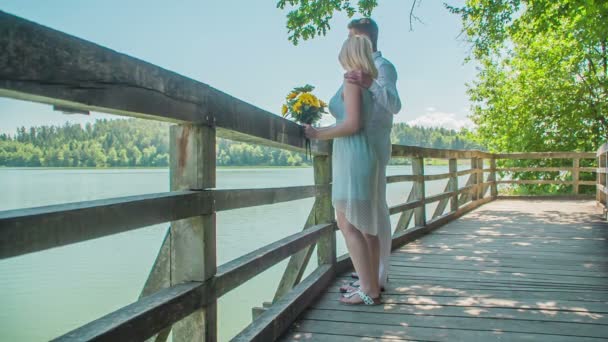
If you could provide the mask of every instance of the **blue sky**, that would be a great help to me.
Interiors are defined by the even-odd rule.
[[[287,39],[286,12],[276,8],[276,0],[203,0],[167,1],[145,0],[118,1],[114,0],[94,1],[64,0],[45,1],[21,0],[3,0],[2,10],[147,61],[205,83],[264,109],[278,114],[285,95],[292,87],[309,83],[318,87],[314,93],[327,100],[334,94],[342,81],[343,72],[337,60],[338,51],[347,35],[346,26],[349,20],[344,13],[337,13],[331,21],[332,28],[328,35],[293,46]],[[474,64],[463,64],[470,48],[458,35],[461,29],[460,19],[446,10],[439,0],[424,0],[415,12],[425,24],[415,23],[413,32],[409,30],[409,12],[411,1],[382,0],[372,16],[380,26],[379,50],[396,66],[399,75],[398,88],[404,106],[394,121],[455,128],[467,124],[469,104],[465,83],[473,80],[475,72]],[[61,124],[66,121],[83,122],[110,116],[93,112],[90,117],[53,112],[50,106],[0,98],[0,133],[14,133],[16,127],[46,124]],[[323,123],[334,122],[328,115]],[[459,4],[463,1],[448,1],[452,4]]]

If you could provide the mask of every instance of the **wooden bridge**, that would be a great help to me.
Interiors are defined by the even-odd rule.
[[[331,142],[313,142],[314,185],[258,189],[216,189],[216,136],[304,152],[304,137],[298,125],[225,94],[209,86],[117,52],[0,11],[0,96],[49,104],[64,110],[80,112],[96,111],[171,122],[171,192],[82,202],[0,212],[0,258],[8,258],[171,221],[171,225],[138,301],[56,338],[60,341],[107,341],[166,340],[170,332],[174,341],[217,341],[217,299],[283,259],[290,258],[272,302],[254,310],[254,321],[233,339],[237,341],[309,340],[316,341],[389,340],[436,341],[598,341],[608,339],[608,227],[606,223],[607,145],[594,152],[490,153],[478,151],[448,150],[393,145],[392,158],[411,158],[412,174],[389,176],[387,182],[413,182],[412,190],[404,203],[390,207],[390,215],[399,215],[393,238],[390,281],[381,306],[339,306],[337,287],[352,269],[348,255],[336,256],[336,226],[331,205]],[[315,202],[301,231],[223,265],[216,265],[216,212],[288,201],[314,196]],[[563,184],[572,190],[567,196],[539,197],[508,197],[499,193],[501,183],[538,184]],[[449,173],[428,175],[424,171],[425,159],[448,159]],[[497,175],[514,172],[540,173],[551,176],[538,180],[497,179]],[[425,183],[447,178],[445,191],[428,197]],[[302,277],[314,250],[318,256],[318,266],[309,276]],[[516,166],[518,160],[543,160],[543,166]],[[470,169],[458,170],[458,159],[470,160]],[[465,185],[458,182],[461,176],[469,176]],[[588,197],[590,187],[597,197]]]

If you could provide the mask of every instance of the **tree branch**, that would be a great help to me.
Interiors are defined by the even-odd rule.
[[[421,5],[419,4],[423,1],[421,0],[413,0],[409,15],[410,23],[410,31],[413,31],[413,22],[416,21],[421,22],[419,23],[424,24],[419,17],[417,17],[414,13],[414,9],[417,3],[419,7]]]

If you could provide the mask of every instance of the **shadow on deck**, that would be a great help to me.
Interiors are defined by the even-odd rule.
[[[381,306],[346,306],[338,303],[339,285],[347,280],[350,272],[339,277],[298,319],[282,340],[334,341],[373,340],[442,341],[596,341],[608,339],[608,224],[602,220],[602,210],[591,200],[531,200],[509,199],[491,202],[421,238],[393,251],[391,258],[390,280]]]

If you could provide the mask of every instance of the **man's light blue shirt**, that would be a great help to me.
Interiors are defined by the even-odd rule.
[[[401,103],[396,86],[397,74],[395,67],[389,61],[382,57],[381,53],[378,51],[373,53],[374,62],[378,71],[378,75],[377,79],[373,81],[369,89],[372,94],[373,100],[373,112],[369,124],[369,134],[373,137],[374,145],[378,144],[377,148],[381,158],[385,164],[388,164],[392,153],[392,147],[390,138],[393,122],[393,116],[401,110]]]

